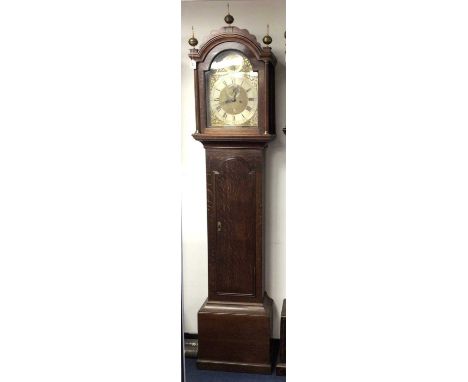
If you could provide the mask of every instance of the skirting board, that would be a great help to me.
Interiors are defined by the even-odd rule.
[[[248,363],[242,364],[238,363],[222,362],[207,360],[197,359],[197,365],[199,369],[210,370],[217,370],[235,372],[257,373],[266,374],[271,374],[272,370],[272,364],[256,364]]]
[[[198,334],[188,333],[184,333],[184,351],[185,357],[190,358],[197,358],[198,354]],[[276,361],[279,347],[279,339],[273,339],[274,358]],[[277,367],[281,367],[281,363],[276,365]]]

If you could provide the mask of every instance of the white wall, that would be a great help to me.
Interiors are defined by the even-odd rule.
[[[194,26],[196,37],[201,45],[210,31],[226,25],[223,20],[226,13],[226,2],[210,1],[191,1],[182,3],[181,60],[182,132],[182,237],[184,312],[184,331],[197,334],[197,312],[208,295],[207,257],[205,151],[201,143],[194,140],[191,135],[195,130],[195,114],[193,82],[193,73],[188,56],[189,48],[187,41],[191,35],[191,27]],[[267,147],[265,216],[266,220],[265,238],[266,288],[269,295],[274,301],[274,337],[279,338],[279,317],[282,301],[286,297],[285,268],[285,179],[286,161],[285,136],[281,130],[285,125],[285,41],[284,36],[285,26],[285,0],[260,0],[258,1],[230,1],[230,10],[235,19],[233,25],[248,29],[260,42],[266,32],[266,25],[270,24],[270,34],[273,40],[271,47],[278,60],[276,68],[276,112],[277,138]]]

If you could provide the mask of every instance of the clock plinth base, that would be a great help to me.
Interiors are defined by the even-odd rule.
[[[202,369],[269,374],[272,372],[272,343],[271,339],[272,327],[272,301],[265,292],[263,303],[218,302],[206,301],[198,313],[198,334],[199,344],[197,366]]]

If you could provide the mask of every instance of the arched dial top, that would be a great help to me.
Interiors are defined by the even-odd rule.
[[[258,127],[258,73],[253,70],[252,65],[248,58],[239,51],[232,49],[223,51],[217,55],[211,63],[210,70],[206,72],[207,118],[207,127],[228,127],[232,126],[241,127]]]

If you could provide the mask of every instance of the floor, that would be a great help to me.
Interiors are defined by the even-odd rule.
[[[185,358],[186,378],[186,382],[285,382],[287,377],[281,376],[276,376],[275,371],[270,375],[255,374],[241,373],[225,372],[202,370],[197,369],[196,364],[196,359],[192,358]]]

